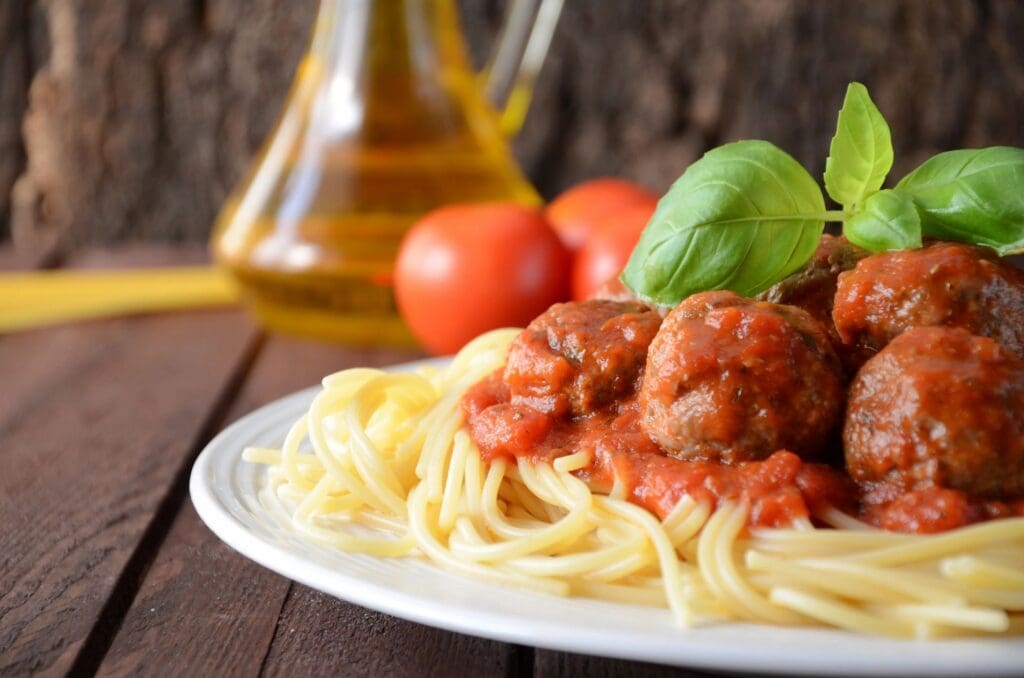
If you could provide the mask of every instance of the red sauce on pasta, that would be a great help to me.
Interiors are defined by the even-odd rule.
[[[576,452],[589,452],[593,463],[576,473],[596,491],[607,493],[617,489],[622,495],[664,519],[684,495],[710,503],[745,498],[751,505],[751,524],[766,526],[787,526],[795,519],[810,517],[812,508],[830,505],[853,507],[854,489],[848,478],[841,472],[822,464],[806,463],[789,451],[778,451],[765,460],[730,466],[710,461],[684,461],[666,455],[639,427],[637,401],[635,394],[588,415],[574,418],[562,418],[543,414],[529,407],[510,404],[508,391],[499,372],[472,388],[463,399],[471,433],[485,460],[526,458],[538,463]]]
[[[1024,502],[971,502],[963,492],[941,488],[904,492],[879,487],[873,492],[861,492],[843,470],[825,464],[805,462],[792,452],[779,450],[764,460],[728,465],[713,461],[685,461],[666,455],[640,428],[635,394],[588,415],[569,419],[545,414],[528,407],[512,405],[500,370],[468,391],[462,402],[470,432],[485,461],[525,458],[535,462],[546,462],[576,452],[588,452],[593,463],[575,473],[595,491],[609,493],[616,489],[626,498],[664,519],[684,495],[714,505],[724,500],[749,501],[751,526],[784,527],[831,506],[886,529],[903,532],[933,533],[988,519],[1024,515]]]
[[[865,256],[844,267],[830,267],[817,275],[840,276],[834,312],[839,333],[798,304],[803,297],[787,287],[794,305],[753,301],[725,291],[692,295],[665,317],[640,302],[607,299],[556,305],[537,318],[513,343],[506,366],[470,390],[462,401],[470,432],[485,460],[524,458],[541,463],[574,453],[586,453],[591,463],[576,472],[595,491],[623,497],[664,519],[685,495],[699,502],[747,501],[750,522],[754,526],[787,526],[833,507],[889,531],[935,533],[986,520],[1024,515],[1024,362],[1013,339],[1024,334],[1024,273],[961,245],[942,243],[898,255],[921,282],[904,281],[917,315],[896,312],[876,301],[873,286],[850,287],[896,255]],[[877,341],[870,348],[879,353],[851,375],[838,357],[862,345],[846,330],[857,317]],[[985,279],[959,278],[954,286],[941,262],[956,259],[984,269]],[[801,273],[789,287],[799,287],[815,277]],[[912,326],[888,330],[898,320]]]

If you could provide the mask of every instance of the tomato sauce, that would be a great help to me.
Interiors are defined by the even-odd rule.
[[[543,413],[525,405],[513,404],[500,370],[467,391],[462,404],[471,434],[485,461],[526,458],[534,462],[545,462],[580,451],[590,454],[591,464],[575,473],[596,492],[609,493],[615,486],[628,500],[647,509],[663,520],[685,494],[699,502],[748,501],[751,508],[749,523],[753,526],[784,527],[799,519],[807,519],[830,505],[887,530],[926,533],[946,530],[987,519],[1024,515],[1024,502],[971,502],[963,492],[941,488],[904,492],[881,484],[862,492],[843,470],[825,464],[805,462],[792,452],[781,449],[764,460],[727,465],[716,461],[684,461],[668,455],[641,430],[637,397],[630,393],[589,414],[570,416]]]
[[[991,250],[957,243],[934,242],[921,249],[881,253],[860,260],[854,269],[839,275],[833,315],[836,330],[858,366],[881,349],[891,340],[909,328],[938,325],[964,328],[977,335],[990,337],[1017,355],[1024,357],[1024,272],[997,258]]]
[[[751,503],[751,524],[767,526],[786,526],[796,519],[809,517],[812,509],[826,505],[853,506],[853,485],[845,475],[824,465],[805,463],[794,453],[780,450],[765,460],[729,466],[711,461],[684,461],[668,456],[640,429],[638,402],[632,394],[588,415],[569,418],[546,415],[527,406],[512,405],[500,371],[468,391],[463,403],[471,433],[485,460],[527,458],[534,462],[547,462],[561,456],[583,451],[591,455],[592,464],[576,473],[596,491],[608,493],[617,483],[628,499],[664,519],[684,495],[710,503],[744,498]]]

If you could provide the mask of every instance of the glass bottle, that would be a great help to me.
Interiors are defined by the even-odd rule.
[[[327,340],[363,343],[404,343],[411,340],[396,310],[391,284],[392,267],[399,242],[409,226],[425,212],[448,203],[501,200],[535,204],[540,198],[514,162],[498,110],[486,98],[481,77],[470,68],[454,0],[322,0],[309,50],[301,62],[282,115],[246,177],[224,205],[211,238],[214,255],[240,282],[247,304],[268,329]],[[548,45],[562,0],[513,2],[485,87],[510,103],[504,125],[514,128],[524,115],[531,84]]]

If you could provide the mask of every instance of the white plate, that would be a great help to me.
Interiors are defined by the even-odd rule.
[[[291,423],[304,413],[318,388],[310,388],[272,403],[238,420],[209,443],[195,463],[190,480],[191,498],[201,518],[223,541],[247,557],[280,574],[344,600],[405,619],[471,635],[544,648],[716,670],[825,675],[883,675],[974,676],[1021,675],[1024,671],[1024,639],[977,639],[934,642],[904,641],[858,635],[835,630],[784,628],[750,624],[723,623],[686,630],[674,626],[665,610],[527,592],[463,578],[416,559],[386,559],[338,552],[304,542],[260,505],[257,496],[264,469],[242,461],[241,450],[247,445],[279,445]],[[408,369],[413,365],[401,365],[391,369]]]

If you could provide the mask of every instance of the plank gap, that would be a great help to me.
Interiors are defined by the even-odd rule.
[[[158,676],[199,675],[259,675],[261,666],[266,663],[265,675],[274,675],[274,651],[265,659],[276,629],[278,645],[289,637],[294,617],[282,616],[283,607],[293,608],[304,587],[296,586],[287,599],[290,581],[244,557],[223,543],[203,524],[192,506],[186,501],[175,520],[100,667],[98,675],[116,677],[141,674]],[[422,354],[379,347],[371,348],[321,344],[270,334],[227,419],[232,421],[288,393],[318,384],[326,374],[354,366],[377,366],[421,358]],[[347,632],[331,640],[332,645],[346,637]],[[506,662],[502,660],[499,678],[503,678]],[[348,674],[355,672],[351,663],[343,669]]]
[[[146,574],[157,555],[188,495],[188,483],[193,464],[205,445],[223,426],[233,404],[253,367],[265,341],[265,336],[258,332],[246,348],[202,425],[183,462],[132,553],[118,577],[109,596],[100,611],[96,623],[89,632],[69,671],[69,675],[95,675],[112,644],[145,579]]]
[[[267,673],[267,663],[274,645],[274,641],[277,637],[281,627],[284,616],[283,612],[293,594],[296,585],[294,581],[289,581],[288,588],[282,600],[281,605],[270,641],[267,645],[264,653],[261,659],[258,674],[259,678],[263,678]]]
[[[510,653],[508,670],[506,674],[507,678],[519,678],[532,677],[535,672],[535,655],[534,648],[530,646],[512,645]]]

